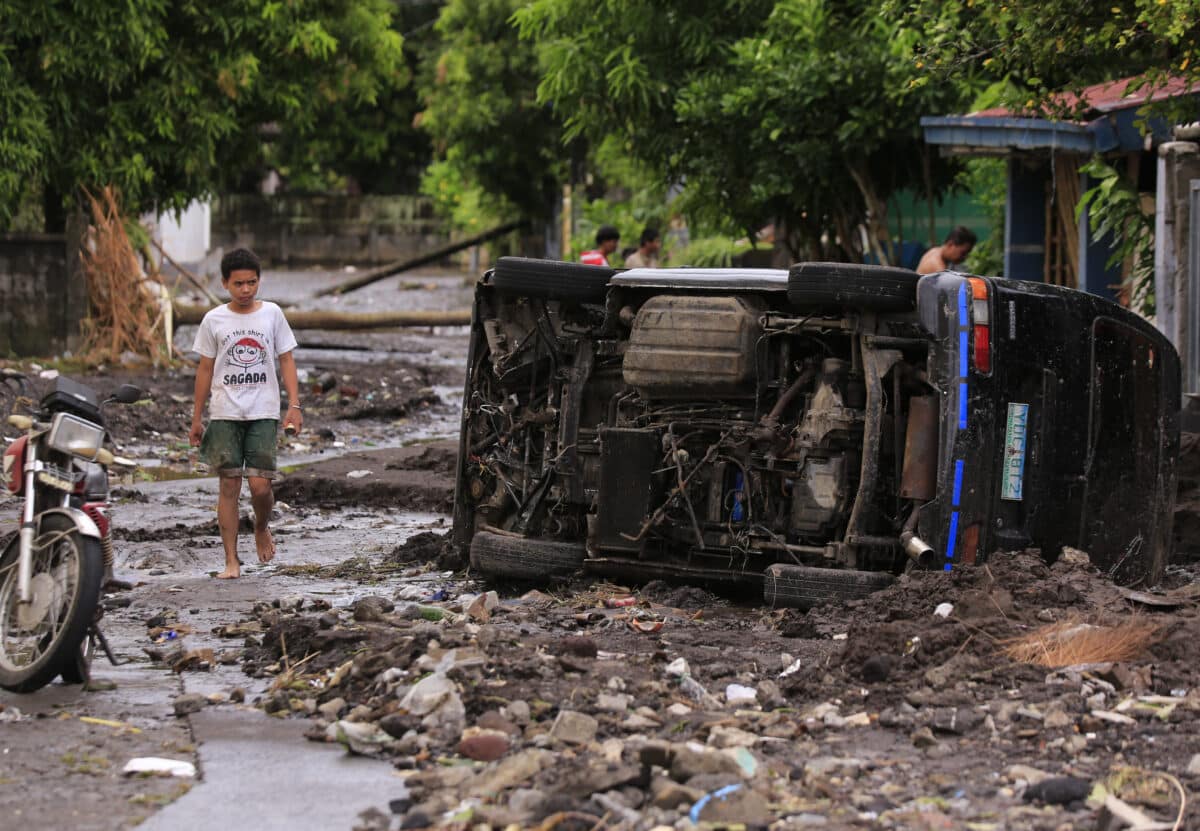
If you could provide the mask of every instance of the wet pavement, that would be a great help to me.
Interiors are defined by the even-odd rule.
[[[120,370],[82,379],[99,388],[130,379],[152,392],[154,403],[118,414],[112,427],[125,453],[139,459],[143,469],[113,490],[118,575],[137,583],[132,591],[110,595],[103,628],[121,665],[98,658],[93,665],[95,692],[56,684],[28,696],[0,692],[0,816],[18,820],[21,828],[117,829],[143,822],[145,828],[349,828],[358,813],[404,791],[392,768],[300,739],[305,723],[265,715],[255,704],[273,680],[248,678],[238,662],[245,637],[222,638],[213,631],[246,618],[257,603],[290,596],[342,608],[371,589],[358,580],[323,577],[317,570],[356,557],[378,559],[416,533],[445,527],[446,476],[429,471],[388,470],[409,446],[418,454],[427,443],[456,435],[466,328],[438,328],[384,333],[299,332],[296,356],[306,403],[306,431],[281,449],[280,464],[300,486],[276,505],[277,560],[263,567],[254,562],[253,536],[242,535],[243,580],[214,581],[224,557],[215,526],[216,479],[199,475],[185,443],[192,377],[190,370]],[[310,293],[347,275],[304,272],[265,274],[263,297],[298,307],[362,311],[386,308],[464,308],[470,297],[469,281],[459,274],[400,275],[343,298],[313,300]],[[164,757],[196,764],[197,779],[122,776],[121,770],[131,758]],[[326,509],[303,504],[306,466],[318,462],[337,487]],[[305,382],[332,370],[340,379],[333,398],[314,398]],[[212,649],[211,660],[178,673],[168,665],[172,656]],[[15,529],[19,502],[0,496],[0,539]],[[388,486],[401,487],[385,508],[355,494]],[[204,709],[179,717],[174,703],[188,694],[207,698]],[[185,327],[176,334],[177,347],[188,348],[195,328]],[[154,662],[147,650],[168,658]]]

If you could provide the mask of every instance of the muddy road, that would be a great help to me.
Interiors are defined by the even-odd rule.
[[[210,579],[223,560],[215,520],[216,484],[188,453],[191,372],[110,371],[85,379],[103,392],[128,379],[155,391],[153,403],[123,410],[113,428],[144,468],[117,490],[118,572],[136,588],[109,596],[105,630],[122,665],[97,661],[92,691],[56,685],[29,696],[0,694],[0,818],[20,828],[476,828],[685,828],[696,827],[1006,829],[1123,828],[1138,814],[1177,829],[1200,827],[1194,792],[1200,787],[1200,600],[1190,536],[1159,591],[1130,593],[1113,586],[1077,551],[1048,566],[1034,551],[997,554],[983,567],[907,576],[867,601],[804,612],[763,609],[753,598],[721,597],[696,587],[575,580],[547,586],[487,585],[475,581],[446,545],[466,330],[382,334],[300,333],[306,431],[282,451],[288,476],[277,486],[277,560],[229,583]],[[348,307],[459,308],[470,291],[460,275],[432,274],[386,281],[341,301]],[[310,309],[312,292],[333,276],[267,274],[264,295]],[[195,777],[125,775],[128,761],[158,756],[195,765]],[[1180,529],[1194,528],[1200,469],[1186,465]],[[14,529],[15,503],[0,497],[0,535]],[[243,562],[252,561],[252,539],[243,535]]]

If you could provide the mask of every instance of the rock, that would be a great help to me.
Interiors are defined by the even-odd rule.
[[[921,727],[914,731],[910,737],[913,745],[918,748],[928,748],[937,745],[938,743],[929,727]]]
[[[913,708],[909,705],[905,703],[901,707],[891,708],[887,708],[880,712],[878,720],[878,724],[883,727],[902,729],[907,729],[913,726],[914,722]]]
[[[710,730],[708,738],[708,745],[718,748],[743,747],[752,747],[760,741],[760,736],[735,727],[728,727],[717,725]]]
[[[736,759],[720,751],[709,749],[699,745],[686,744],[674,746],[670,766],[670,777],[676,781],[686,783],[696,776],[712,774],[735,775],[741,778],[742,768]]]
[[[326,736],[344,745],[349,752],[360,755],[375,756],[382,754],[391,742],[391,737],[377,725],[367,722],[353,722],[342,720],[330,724],[326,731]]]
[[[481,623],[489,622],[492,612],[500,606],[497,591],[489,591],[464,601],[463,611],[469,619]]]
[[[174,713],[178,718],[201,711],[209,704],[205,696],[198,694],[186,694],[178,697],[174,700],[173,707]]]
[[[684,658],[681,657],[676,659],[667,665],[664,670],[667,676],[672,677],[680,678],[691,675],[688,663]]]
[[[353,617],[355,621],[362,622],[378,621],[383,619],[384,615],[394,610],[395,605],[390,599],[379,596],[367,596],[355,602],[353,606]]]
[[[1023,797],[1025,801],[1037,801],[1049,804],[1064,805],[1086,799],[1091,790],[1091,784],[1089,780],[1068,776],[1047,778],[1026,788]]]
[[[464,795],[482,798],[492,798],[500,792],[526,782],[558,759],[558,755],[546,750],[530,749],[500,760],[496,765],[481,772],[464,786]]]
[[[806,779],[823,779],[835,774],[846,774],[857,775],[865,764],[863,760],[855,757],[831,757],[825,756],[807,760],[804,764],[804,774]]]
[[[1195,776],[1200,774],[1200,753],[1199,753],[1192,756],[1186,769],[1187,774]]]
[[[601,692],[597,695],[596,706],[597,710],[605,712],[614,712],[618,713],[627,711],[632,696],[625,694],[610,694]]]
[[[736,823],[746,826],[766,826],[773,822],[775,818],[768,808],[764,797],[741,783],[725,786],[702,796],[691,809],[688,816],[693,822],[725,825]]]
[[[650,795],[652,805],[665,810],[686,810],[695,803],[704,795],[703,791],[680,784],[667,777],[657,777],[651,782]]]
[[[570,710],[561,710],[555,720],[550,731],[550,735],[559,741],[569,744],[582,745],[591,742],[595,736],[599,725],[595,718],[586,714]]]
[[[502,708],[501,714],[512,720],[515,724],[520,725],[528,724],[531,717],[531,710],[529,704],[522,700],[515,700],[510,702]]]
[[[317,709],[324,717],[330,720],[336,720],[340,713],[347,703],[344,698],[336,697],[320,705]]]
[[[598,647],[592,639],[584,636],[566,636],[559,641],[559,654],[587,658],[595,658],[598,653]]]
[[[1061,710],[1057,710],[1046,714],[1043,723],[1044,727],[1051,729],[1056,729],[1074,726],[1075,719],[1070,714]]]
[[[435,673],[423,678],[408,689],[400,702],[401,707],[414,715],[423,716],[428,714],[441,707],[452,698],[458,699],[455,685],[444,675]]]
[[[639,765],[606,762],[593,757],[589,760],[571,762],[568,757],[560,757],[556,770],[557,778],[555,788],[559,794],[577,800],[596,794],[614,790],[640,781],[642,777],[642,769]]]
[[[873,656],[863,662],[860,672],[861,679],[866,683],[879,683],[887,680],[897,662],[896,656],[882,654]]]
[[[685,717],[694,712],[692,708],[680,702],[676,702],[669,706],[666,712],[670,715],[676,717]]]
[[[519,819],[515,824],[525,827],[533,826],[547,815],[545,808],[547,796],[543,791],[535,789],[520,788],[513,791],[508,802],[508,807]]]
[[[1024,765],[1016,764],[1018,765],[1012,765],[1006,769],[1005,774],[1009,780],[1015,783],[1022,782],[1030,784],[1035,784],[1047,779],[1050,775],[1038,769]]]
[[[229,696],[230,701],[234,703],[244,703],[246,696],[246,690],[241,687],[235,687],[230,691]]]
[[[502,731],[476,727],[469,727],[463,733],[458,745],[458,753],[466,757],[478,761],[490,762],[498,759],[505,755],[510,748],[511,740],[509,735]]]
[[[934,712],[931,724],[932,728],[939,732],[961,735],[970,731],[982,724],[986,714],[973,708],[940,708]]]
[[[649,740],[638,749],[639,762],[647,768],[655,766],[665,768],[670,766],[674,751],[673,746],[669,742],[658,740]]]
[[[496,730],[503,732],[512,737],[519,737],[523,731],[515,724],[496,711],[493,710],[482,713],[476,721],[476,726],[483,729]]]

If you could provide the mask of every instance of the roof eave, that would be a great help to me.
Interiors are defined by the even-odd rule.
[[[1053,150],[1085,154],[1104,151],[1111,148],[1100,146],[1099,135],[1089,125],[1041,119],[1007,117],[937,116],[921,117],[920,123],[927,143],[942,146],[956,153],[986,155],[1026,150]]]

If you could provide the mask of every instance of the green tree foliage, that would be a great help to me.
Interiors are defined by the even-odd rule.
[[[521,41],[510,18],[525,0],[448,0],[435,27],[439,38],[436,58],[420,80],[425,109],[419,121],[433,139],[435,161],[426,177],[425,189],[453,214],[466,204],[494,219],[514,217],[545,218],[568,171],[569,153],[563,144],[561,127],[547,107],[537,101],[538,63],[534,47]]]
[[[919,116],[953,110],[971,98],[977,83],[969,72],[949,84],[921,84],[911,53],[919,34],[904,23],[881,18],[879,0],[716,0],[682,1],[612,0],[599,9],[580,0],[534,0],[515,15],[524,35],[538,42],[545,74],[538,92],[564,119],[570,136],[620,136],[628,151],[667,182],[683,182],[687,214],[735,234],[753,231],[772,219],[785,230],[784,240],[796,258],[858,258],[862,253],[858,225],[868,224],[867,239],[886,239],[886,205],[891,192],[906,187],[937,195],[952,184],[954,171],[947,162],[922,152]]]
[[[47,197],[47,222],[51,224],[82,187],[118,186],[129,210],[183,206],[191,198],[227,188],[260,164],[263,152],[262,126],[273,125],[282,136],[311,136],[351,109],[369,107],[406,81],[401,35],[391,28],[391,0],[133,0],[117,4],[98,0],[0,0],[0,225],[7,221],[24,193],[39,184]]]
[[[1057,110],[1048,94],[1146,72],[1148,86],[1155,86],[1171,75],[1183,75],[1200,80],[1200,0],[1007,0],[993,3],[986,0],[884,0],[885,13],[908,20],[924,33],[915,53],[918,66],[938,82],[964,71],[984,70],[994,78],[1012,81],[1003,103],[1031,109]]]

